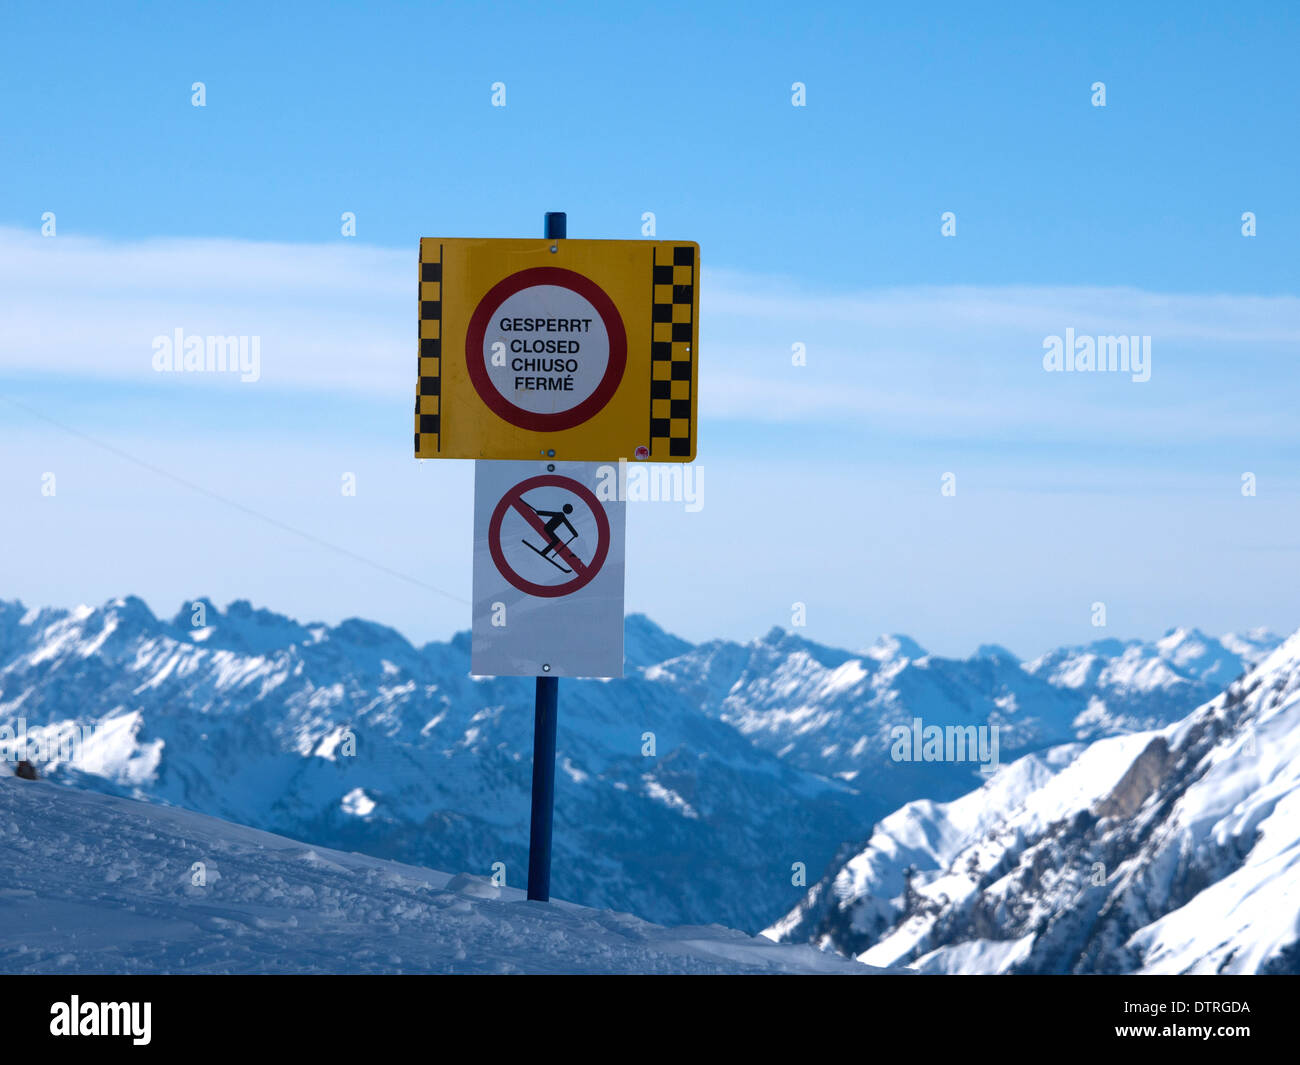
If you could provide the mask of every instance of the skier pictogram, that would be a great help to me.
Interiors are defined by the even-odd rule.
[[[590,489],[572,478],[556,475],[541,475],[514,485],[496,504],[489,522],[488,546],[497,570],[516,588],[536,597],[555,598],[571,594],[588,584],[600,571],[610,547],[610,528],[604,506]],[[516,532],[507,540],[503,526],[510,513],[522,519],[537,539],[530,540],[527,530],[517,542],[567,578],[557,583],[545,583],[529,572],[529,565],[522,561],[529,557],[514,547]],[[580,532],[580,525],[588,532],[584,538]],[[581,539],[576,551],[573,545]]]
[[[565,503],[559,511],[543,510],[527,504],[537,515],[548,519],[544,527],[548,542],[544,548],[539,548],[525,539],[520,541],[564,573],[572,573],[573,569],[567,568],[549,556],[551,552],[561,548],[566,549],[579,536],[578,532],[566,516],[573,512],[573,504]],[[560,525],[566,526],[571,534],[567,540],[562,540],[558,532]]]

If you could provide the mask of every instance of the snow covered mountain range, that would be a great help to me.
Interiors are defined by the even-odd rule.
[[[1007,765],[981,788],[947,804],[915,800],[880,822],[868,841],[850,851],[768,935],[781,941],[809,941],[873,964],[908,965],[925,972],[1228,973],[1300,972],[1300,632],[1223,692],[1180,721],[1157,729],[1053,748]]]
[[[743,645],[722,641],[707,643],[644,670],[644,677],[682,692],[704,713],[729,723],[758,746],[807,771],[836,776],[868,792],[890,811],[913,797],[954,798],[982,780],[976,765],[901,764],[892,758],[892,731],[919,718],[928,726],[998,725],[1002,759],[1072,740],[1086,740],[1169,724],[1211,697],[1277,647],[1281,639],[1263,630],[1215,639],[1192,629],[1174,629],[1155,642],[1107,639],[1081,647],[1062,648],[1024,664],[1006,649],[987,644],[965,661],[932,655],[906,636],[884,636],[858,654],[821,646],[774,629],[762,640]]]
[[[909,800],[954,800],[983,780],[973,764],[895,762],[890,755],[890,729],[919,717],[929,724],[998,724],[1004,763],[1018,753],[1161,727],[1184,716],[1270,652],[1280,641],[1262,632],[1217,639],[1178,629],[1155,643],[1109,640],[1023,662],[993,646],[964,661],[931,656],[906,637],[885,637],[861,653],[832,649],[777,629],[747,644],[719,640],[693,646],[635,615],[627,620],[625,681],[567,681],[561,691],[553,891],[557,897],[670,923],[716,921],[754,932],[797,904],[806,891],[792,871],[802,864],[813,881],[848,840],[861,840],[874,822]],[[35,610],[0,601],[0,734],[23,725],[35,738],[86,729],[80,750],[40,766],[46,775],[85,787],[168,803],[317,844],[427,866],[486,874],[502,862],[508,884],[521,887],[525,878],[532,719],[531,680],[470,678],[468,635],[415,648],[395,631],[373,623],[306,624],[236,601],[223,612],[205,599],[185,604],[173,620],[156,618],[141,600],[129,598],[71,611]]]

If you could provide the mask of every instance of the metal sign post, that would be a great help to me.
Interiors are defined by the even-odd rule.
[[[535,690],[535,717],[527,896],[529,900],[549,902],[553,822],[556,746],[558,715],[558,676],[537,676]],[[544,226],[544,237],[548,239],[564,239],[567,235],[567,215],[562,212],[546,212]]]
[[[699,245],[681,240],[568,240],[565,213],[550,212],[541,238],[420,238],[418,264],[418,365],[413,442],[415,458],[475,460],[474,562],[471,675],[536,678],[527,896],[530,900],[550,901],[559,677],[622,677],[626,508],[624,462],[679,463],[694,461],[697,443]]]
[[[558,677],[538,676],[536,680],[535,701],[535,720],[527,899],[549,902],[553,819],[557,723],[558,715]]]

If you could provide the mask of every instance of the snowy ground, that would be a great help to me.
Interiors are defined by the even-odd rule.
[[[628,915],[558,903],[530,903],[520,889],[497,889],[484,879],[447,874],[307,845],[194,813],[13,777],[0,765],[0,972],[351,973],[363,972],[564,973],[866,973],[881,971],[803,946],[780,945],[718,926],[663,928]],[[195,863],[202,863],[207,886],[194,885]]]

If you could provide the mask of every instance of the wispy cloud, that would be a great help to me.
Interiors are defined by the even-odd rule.
[[[809,290],[793,280],[706,268],[702,291],[702,411],[717,422],[856,423],[915,436],[1103,433],[1148,440],[1188,431],[1260,439],[1293,435],[1293,418],[1282,397],[1297,380],[1295,350],[1300,344],[1300,300],[1295,297],[1157,293],[1129,288],[1001,286],[915,287],[832,293]],[[382,249],[342,240],[314,246],[204,239],[119,242],[0,229],[0,371],[116,381],[157,388],[241,387],[236,380],[159,375],[152,370],[152,338],[173,333],[260,336],[263,387],[394,398],[414,388],[415,249]],[[1139,386],[1118,375],[1053,375],[1042,372],[1042,340],[1069,327],[1080,333],[1152,336],[1154,349],[1152,380]],[[796,343],[806,353],[806,366],[791,360]]]
[[[374,391],[413,388],[416,254],[352,244],[291,245],[221,240],[165,240],[123,243],[67,236],[47,238],[0,228],[0,366],[6,371],[116,378],[156,386],[159,377],[152,368],[153,338],[182,329],[188,334],[261,336],[262,380],[269,387]],[[173,379],[178,388],[197,384],[183,375]]]
[[[1063,320],[1092,333],[1105,334],[1136,330],[1174,340],[1244,343],[1300,343],[1300,298],[1292,295],[1246,296],[1235,294],[1161,293],[1130,287],[1074,286],[913,286],[834,294],[812,292],[795,280],[755,276],[733,271],[706,271],[712,312],[769,323],[782,322],[812,326],[862,326],[889,332],[908,329],[940,334],[973,330],[1007,329],[1038,333],[1059,329]]]

